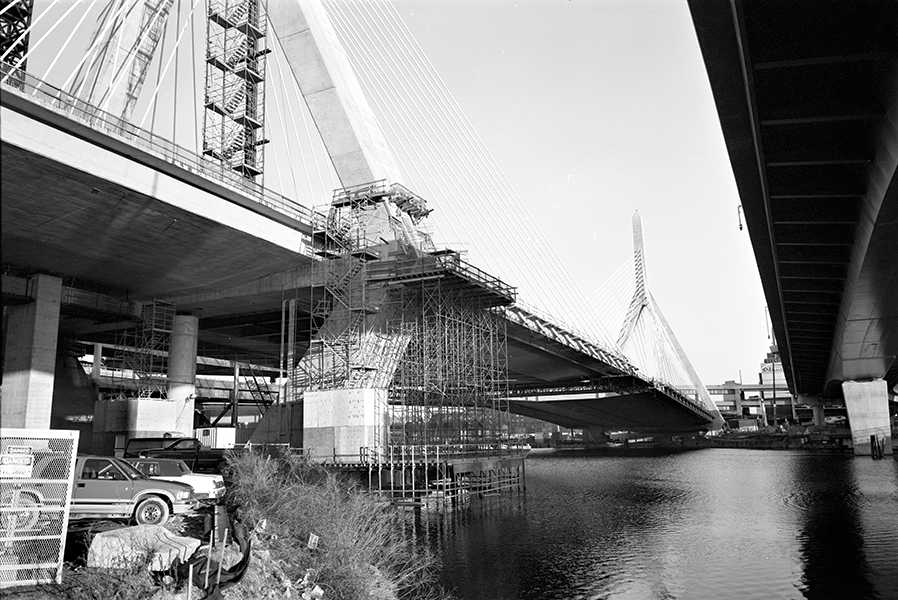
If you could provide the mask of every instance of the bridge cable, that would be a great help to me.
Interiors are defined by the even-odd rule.
[[[445,187],[453,186],[458,190],[458,182],[452,182],[451,178],[447,181],[442,168],[431,158],[425,158],[426,154],[422,144],[416,140],[410,138],[390,119],[383,119],[383,124],[401,141],[404,137],[406,141],[405,148],[411,149],[419,161],[404,164],[407,168],[410,164],[422,178],[418,165],[429,162],[431,177],[438,176]],[[402,120],[402,126],[406,129],[413,129],[424,130],[425,128],[406,104],[403,108],[399,107],[394,99],[397,94],[390,94],[383,85],[370,83],[367,87],[369,92],[375,94],[383,103],[387,103],[395,109],[391,112]],[[352,56],[358,61],[363,57],[372,57],[366,62],[362,64],[369,69],[356,69],[360,76],[376,70],[379,63],[373,60],[373,52],[367,52],[363,49],[355,48],[355,40],[361,40],[362,36],[354,30],[351,34],[344,34],[349,48],[356,51]],[[351,27],[348,21],[339,20],[346,15],[334,13],[337,18],[334,22],[337,26]],[[372,82],[381,82],[386,80],[385,74],[381,77],[382,69],[377,76],[371,77]],[[387,141],[397,158],[399,158],[394,142],[388,136]],[[408,115],[415,119],[414,125],[408,121]],[[449,209],[454,213],[454,206]]]
[[[67,49],[73,37],[80,29],[85,19],[91,11],[88,9],[83,11],[81,17],[69,34],[49,65],[43,75],[35,85],[35,92],[44,84],[45,80],[49,80],[51,72],[58,61]],[[69,13],[68,12],[57,22],[62,22]],[[39,45],[43,41],[43,37],[35,46]],[[78,4],[74,3],[72,9]]]
[[[114,3],[110,2],[100,13],[98,17],[98,21],[105,19],[105,23],[102,28],[97,33],[76,66],[60,88],[64,90],[68,90],[71,95],[79,98],[84,86],[87,82],[90,68],[84,74],[77,86],[75,85],[74,81],[81,77],[81,70],[89,59],[98,52],[101,45],[101,40],[105,37],[107,32],[124,11],[127,6],[125,2],[121,2],[117,11],[110,15],[107,11],[111,12]]]
[[[125,78],[129,68],[132,66],[139,56],[137,49],[141,47],[146,39],[150,36],[152,28],[161,15],[162,5],[161,3],[157,5],[149,22],[145,25],[140,37],[132,46],[125,59],[122,63],[113,79],[101,98],[95,105],[101,110],[106,111],[108,106],[112,99],[114,94],[118,87]],[[121,40],[119,40],[116,46],[116,58],[113,63],[115,66],[118,62],[118,55],[121,50]],[[93,84],[95,86],[99,81],[95,80]],[[135,5],[131,8],[136,8],[136,0]],[[91,93],[96,89],[92,88]]]
[[[456,148],[449,149],[445,145],[443,140],[443,136],[437,134],[436,139],[440,141],[441,146],[448,152],[448,156],[450,157],[457,168],[462,169],[455,157],[460,154]],[[421,97],[415,89],[414,87],[411,87],[419,101],[417,104],[420,107],[425,105]],[[468,166],[468,172],[467,179],[469,182],[474,181],[474,177],[472,177],[473,174]],[[485,218],[478,204],[475,204],[474,207],[477,213],[481,215],[481,218]],[[406,113],[414,115],[416,114],[415,112],[410,110],[407,107],[406,111],[398,111],[400,115]],[[446,169],[439,169],[439,163],[433,162],[434,166],[438,172],[442,173]],[[453,186],[462,193],[462,196],[456,198],[461,201],[464,196],[463,191],[459,188],[457,183]],[[370,53],[357,52],[355,54],[364,56],[370,54]],[[382,53],[380,48],[377,48],[378,55],[383,57],[383,53]],[[402,76],[406,83],[409,83],[409,78],[404,75]],[[412,81],[416,82],[420,81],[421,77],[415,78],[413,76]],[[453,213],[455,212],[454,207],[450,204],[448,207]],[[456,182],[457,177],[450,177],[450,181]],[[360,38],[357,34],[354,36],[346,36],[349,38]],[[370,40],[370,36],[368,36],[367,32],[364,32],[365,37]],[[413,129],[424,130],[424,128],[419,126]],[[393,72],[391,67],[391,72],[393,73],[394,77],[398,79],[395,74],[395,70]],[[430,129],[431,131],[435,131],[431,124]],[[364,73],[366,70],[364,69],[359,70]],[[540,278],[534,276],[535,281]],[[429,104],[433,107],[433,101]],[[376,80],[382,79],[380,76]],[[419,113],[422,108],[418,108]],[[443,179],[442,174],[439,178]],[[494,256],[494,262],[500,262],[495,260]],[[406,65],[410,61],[406,61]],[[420,88],[420,84],[417,84],[419,88]],[[404,63],[399,62],[400,65]],[[482,177],[480,177],[480,178],[482,182]],[[482,186],[480,190],[483,190]],[[454,232],[454,227],[452,227],[452,228]],[[434,159],[429,159],[432,161]],[[394,63],[398,61],[394,61]],[[358,19],[358,17],[355,18]]]
[[[31,32],[51,10],[61,0],[53,0],[50,6],[41,15],[34,19],[31,23],[7,49],[0,57],[0,62],[4,62],[7,56],[12,52],[18,48],[22,40],[31,33]]]
[[[179,47],[186,29],[187,22],[185,25],[180,31],[175,43],[175,48],[166,62],[166,65],[163,71],[162,78],[164,79],[167,74],[169,68],[173,57]],[[159,80],[150,97],[153,104],[157,103],[159,89],[160,89],[163,81]],[[138,126],[139,128],[143,128],[144,123],[149,112],[149,106],[148,106]],[[194,0],[190,10],[195,10],[197,4],[200,0]],[[178,85],[176,81],[174,85]]]
[[[472,141],[464,146],[477,150],[483,159],[480,163],[491,166],[507,188],[501,191],[495,188],[498,199],[502,201],[504,206],[509,207],[509,196],[514,195],[509,182],[503,174],[490,153],[484,147],[481,139],[474,133],[469,121],[463,118],[464,114],[458,107],[452,96],[440,79],[417,44],[409,33],[406,27],[397,25],[395,29],[403,30],[404,35],[403,39],[413,41],[404,45],[418,50],[417,54],[423,56],[423,60],[416,61],[424,66],[430,65],[430,69],[426,70],[426,76],[419,78],[435,90],[442,87],[443,92],[440,96],[450,101],[443,104],[443,110],[449,115],[455,129],[460,132],[462,137]],[[534,221],[528,210],[520,202],[520,198],[517,198],[517,204],[508,209],[508,214],[519,223],[523,225],[523,231],[529,231],[529,235],[534,239],[542,239],[545,245],[557,261],[561,261],[552,247],[545,243],[545,236],[534,226]],[[563,264],[558,272],[566,277],[569,286],[573,286],[574,291],[582,293],[573,281]],[[601,323],[597,324],[593,321],[599,333],[604,333],[606,338],[610,338]],[[591,320],[585,314],[581,308],[579,312],[581,320],[588,324]],[[519,209],[522,214],[526,214],[530,219],[523,221],[515,218]],[[566,305],[571,308],[570,303],[562,296],[557,304]],[[401,23],[401,19],[391,14],[391,21]],[[388,5],[374,5],[385,11]],[[579,314],[575,306],[571,314]],[[454,105],[455,110],[448,109],[449,105]],[[489,178],[495,184],[496,180]],[[616,345],[609,343],[612,348]]]
[[[13,69],[18,69],[29,57],[47,38],[78,5],[75,3],[46,31],[42,37],[35,42],[29,44],[29,48],[21,58],[13,65]],[[12,51],[22,38],[21,35],[19,39],[14,43],[0,59],[0,63],[10,51]],[[37,20],[27,28],[23,36],[31,33]],[[2,79],[5,81],[8,75]],[[48,12],[52,6],[47,9]]]

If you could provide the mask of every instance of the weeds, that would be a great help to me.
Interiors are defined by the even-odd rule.
[[[436,562],[434,556],[406,536],[400,517],[393,508],[353,485],[296,455],[286,454],[268,457],[249,452],[229,458],[228,467],[231,484],[226,499],[230,510],[234,510],[248,529],[254,529],[259,543],[290,579],[296,581],[312,569],[316,581],[326,592],[326,599],[355,600],[366,598],[450,599],[436,584]],[[311,532],[320,537],[317,549],[308,549],[307,542]]]

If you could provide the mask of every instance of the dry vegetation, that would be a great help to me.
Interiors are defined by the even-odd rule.
[[[228,462],[229,476],[233,483],[226,499],[241,521],[256,533],[258,550],[269,553],[269,564],[295,583],[311,570],[315,580],[324,590],[326,599],[449,599],[449,595],[437,589],[435,557],[406,536],[402,518],[393,508],[297,455],[266,457],[251,453],[244,453]],[[312,551],[306,547],[310,532],[319,536],[318,548]]]
[[[430,551],[407,534],[401,513],[366,492],[294,454],[267,456],[246,452],[229,458],[226,476],[230,483],[226,499],[231,518],[239,520],[251,534],[253,545],[250,566],[242,582],[222,592],[225,600],[249,600],[299,598],[319,585],[325,600],[451,600],[452,596],[441,589],[437,583],[438,565]],[[186,583],[153,577],[145,564],[122,570],[96,569],[66,565],[61,586],[46,586],[11,596],[25,600],[41,598],[68,598],[74,600],[154,600],[186,598]],[[238,562],[240,555],[232,551],[224,560],[225,567]],[[307,546],[311,532],[320,537],[316,549]],[[195,589],[192,598],[202,598],[202,593]]]

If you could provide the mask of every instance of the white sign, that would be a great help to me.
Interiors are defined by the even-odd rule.
[[[14,453],[5,453],[0,455],[0,477],[9,478],[30,478],[32,475],[32,471],[34,456],[30,454]],[[7,449],[12,450],[12,447]]]

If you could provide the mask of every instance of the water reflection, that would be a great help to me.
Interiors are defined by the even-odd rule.
[[[450,515],[418,514],[416,525],[443,554],[443,582],[463,600],[575,598],[639,599],[708,598],[813,598],[898,599],[898,463],[788,452],[711,449],[660,457],[542,456],[528,460],[526,493],[474,501],[466,510]]]

